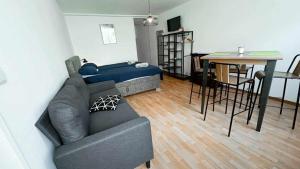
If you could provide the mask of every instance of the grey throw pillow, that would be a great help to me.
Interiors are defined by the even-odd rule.
[[[80,93],[76,87],[72,85],[67,85],[62,88],[50,103],[48,107],[49,116],[52,124],[59,134],[64,144],[72,143],[81,139],[87,135],[88,131],[88,124],[89,116],[88,107],[85,102],[84,102]]]

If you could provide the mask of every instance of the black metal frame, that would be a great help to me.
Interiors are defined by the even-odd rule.
[[[193,38],[193,31],[182,31],[184,32],[169,33],[171,34],[161,35],[161,36],[163,43],[162,47],[163,49],[163,53],[162,55],[158,55],[158,57],[163,57],[164,59],[164,63],[162,64],[164,71],[168,73],[170,77],[171,76],[181,79],[185,79],[189,77],[189,76],[184,74],[184,65],[185,61],[184,61],[186,56],[191,56],[193,49],[193,42],[191,42],[190,53],[187,55],[185,55],[185,46],[184,37],[188,35],[191,35],[192,40]],[[182,40],[182,42],[178,42],[178,38]]]
[[[292,129],[296,128],[295,127],[296,120],[298,111],[299,104],[300,90],[300,82],[299,85],[297,98],[295,110],[293,122]],[[260,79],[259,78],[259,82],[255,97],[254,98],[253,104],[254,104],[251,111],[248,121],[250,121],[254,110],[255,105],[257,98],[261,85],[264,80],[264,78]],[[288,78],[285,78],[284,86],[283,90],[283,94],[281,99],[280,114],[282,114],[282,113],[284,102],[285,97],[286,89]],[[300,54],[297,54],[293,59],[287,71],[287,73],[290,73],[290,71],[296,60],[300,55]],[[259,104],[258,103],[258,107],[260,107],[260,104]],[[300,79],[296,79],[299,80],[300,80]],[[260,100],[259,102],[260,103]],[[248,122],[247,123],[248,125]]]
[[[210,65],[213,64],[217,65],[218,64],[231,66],[235,66],[238,72],[237,73],[237,82],[236,84],[220,82],[216,80],[215,81],[222,86],[226,85],[226,93],[225,91],[226,97],[226,103],[225,114],[227,114],[228,105],[229,97],[229,88],[232,86],[236,87],[235,88],[235,95],[233,101],[233,106],[231,116],[230,124],[228,133],[228,137],[230,137],[232,126],[233,121],[233,117],[237,115],[246,111],[248,111],[247,121],[247,123],[251,112],[252,99],[255,83],[254,79],[250,79],[241,83],[240,82],[240,65],[236,64],[224,63],[210,63]],[[235,109],[237,101],[237,97],[239,89],[239,86],[247,83],[249,83],[251,86],[250,90],[248,90],[248,94],[250,95],[250,99],[248,99],[244,110],[237,113],[235,113]],[[215,103],[217,102],[221,103],[222,97],[222,88],[221,86],[220,94],[220,99],[219,101],[215,101],[216,96],[216,92],[217,88],[215,86],[213,96],[213,103],[212,101],[213,106],[213,110],[214,112]],[[206,119],[207,114],[207,110],[209,103],[209,98],[211,90],[211,88],[209,88],[208,94],[205,111],[204,114],[204,122]],[[210,68],[210,73],[212,73],[211,70]],[[245,105],[243,103],[239,103],[242,105],[242,104]],[[250,101],[250,104],[247,103]],[[247,108],[248,106],[249,104],[249,108]]]
[[[150,169],[151,167],[151,162],[149,161],[147,161],[145,165],[146,165],[147,169]]]
[[[203,72],[196,72],[196,66],[195,68],[194,58],[198,58],[199,59],[200,67],[203,67],[203,62],[200,58],[209,54],[199,53],[193,53],[191,56],[191,73],[190,80],[192,83],[190,94],[189,104],[191,104],[192,99],[192,95],[193,93],[197,93],[198,94],[198,98],[200,98],[201,91],[201,87],[202,81]],[[199,91],[197,91],[197,92],[192,89],[194,89],[194,85],[195,83],[199,84]],[[212,74],[209,76],[209,80],[212,80],[210,79],[214,78],[214,74]],[[211,66],[210,69],[215,67]],[[201,83],[196,83],[199,82]]]
[[[243,85],[242,94],[241,96],[239,108],[241,108],[242,103],[245,89],[246,84]],[[253,76],[253,72],[254,66],[253,64],[251,68],[250,66],[251,71],[250,78],[254,77]],[[247,78],[248,74],[248,69],[247,72],[245,74],[245,78]],[[249,99],[249,95],[247,95],[247,101]],[[249,86],[248,91],[250,87],[251,86]]]
[[[199,90],[200,91],[196,92],[193,90],[194,86],[194,82],[195,84],[196,80],[201,80],[201,76],[200,75],[198,79],[196,76],[198,75],[192,74],[191,76],[191,80],[192,84],[190,94],[189,104],[191,104],[192,96],[193,93],[198,93],[198,99],[200,97],[201,91],[201,85],[199,85]]]

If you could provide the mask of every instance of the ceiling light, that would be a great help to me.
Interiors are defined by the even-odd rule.
[[[148,0],[148,17],[144,19],[143,24],[146,26],[154,26],[158,25],[158,18],[151,15],[151,11],[150,0]]]

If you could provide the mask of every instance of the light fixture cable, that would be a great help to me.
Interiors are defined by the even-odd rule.
[[[151,15],[151,7],[150,0],[148,0],[148,13],[150,17]]]
[[[144,23],[145,26],[154,26],[158,25],[158,21],[156,17],[152,16],[151,11],[151,5],[150,0],[147,0],[148,4],[148,14],[147,18],[145,18],[143,23]]]

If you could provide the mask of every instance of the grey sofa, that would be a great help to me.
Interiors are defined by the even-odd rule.
[[[87,132],[83,137],[71,142],[65,142],[61,136],[61,132],[57,124],[52,120],[56,120],[51,113],[49,116],[49,110],[45,111],[36,123],[36,127],[40,129],[53,143],[55,146],[54,157],[54,161],[58,169],[132,169],[144,163],[146,163],[147,168],[150,168],[150,160],[153,159],[153,153],[152,140],[149,120],[144,117],[140,117],[129,105],[124,98],[121,98],[117,110],[113,111],[106,111],[93,113],[89,114],[87,122]],[[81,105],[81,108],[85,106],[85,101],[89,106],[97,97],[102,96],[119,94],[121,93],[117,90],[113,81],[109,81],[87,85],[86,85],[80,75],[74,75],[74,77],[69,78],[61,89],[47,107],[53,109],[58,102],[63,102],[69,104],[73,104],[75,107]],[[76,86],[82,97],[78,98],[78,97],[71,98],[77,91],[70,92],[65,89],[73,85]],[[70,99],[62,100],[61,94],[69,94]],[[84,89],[88,89],[88,93],[83,93]]]

